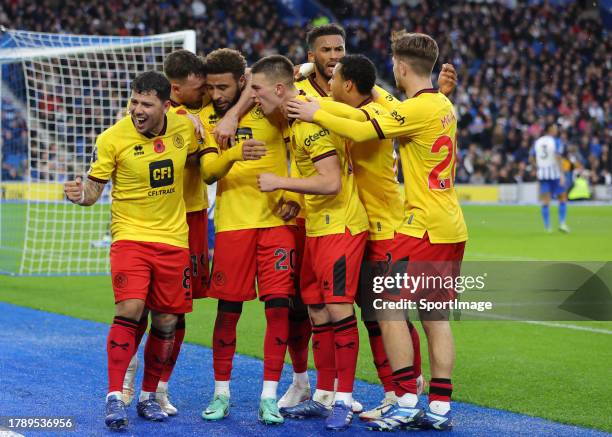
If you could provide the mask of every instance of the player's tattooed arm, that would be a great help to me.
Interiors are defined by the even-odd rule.
[[[95,181],[87,178],[84,183],[80,176],[73,181],[69,181],[64,184],[64,191],[68,199],[73,203],[83,206],[90,206],[97,202],[101,195],[105,187],[105,183]]]

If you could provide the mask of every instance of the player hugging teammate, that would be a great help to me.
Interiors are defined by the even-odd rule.
[[[64,188],[71,202],[86,206],[96,202],[107,180],[113,178],[111,269],[117,310],[108,341],[109,379],[106,425],[117,430],[127,426],[126,406],[121,393],[126,372],[147,324],[146,308],[151,312],[152,325],[145,349],[145,377],[138,404],[138,414],[148,420],[163,420],[177,411],[168,400],[167,383],[184,335],[184,313],[190,312],[195,279],[202,295],[219,300],[212,336],[215,387],[212,399],[201,415],[206,420],[221,420],[229,414],[232,361],[236,347],[236,329],[244,301],[258,297],[263,301],[266,323],[263,384],[258,412],[260,422],[270,425],[282,424],[286,418],[325,418],[326,430],[346,430],[357,412],[371,431],[422,428],[445,430],[452,428],[450,403],[454,347],[449,322],[445,315],[420,314],[428,342],[431,370],[428,407],[418,407],[418,396],[425,386],[421,370],[418,332],[403,314],[388,313],[366,325],[376,368],[386,393],[381,405],[365,413],[352,395],[359,350],[359,336],[353,303],[368,301],[372,286],[359,281],[362,262],[376,262],[417,275],[427,262],[440,262],[450,270],[441,273],[457,275],[468,235],[454,188],[457,122],[448,96],[455,87],[454,69],[445,65],[439,79],[440,90],[433,88],[431,74],[439,53],[435,41],[427,35],[401,32],[392,37],[393,68],[398,88],[409,98],[401,103],[376,85],[374,64],[362,55],[345,55],[345,30],[334,24],[313,29],[308,35],[309,59],[314,65],[314,73],[295,83],[293,63],[278,54],[257,61],[248,75],[244,58],[237,50],[215,49],[203,61],[182,51],[166,69],[167,80],[157,73],[145,73],[134,80],[129,115],[101,135],[87,181],[68,182]],[[204,184],[218,181],[215,218],[216,246],[210,278],[202,239],[206,234],[205,225],[197,224],[206,211]],[[277,389],[287,348],[294,365],[293,384],[278,402]],[[306,368],[310,336],[317,373],[316,390],[311,394]],[[403,197],[396,176],[397,158],[392,139],[398,138],[405,187]],[[204,137],[203,143],[194,133],[194,126]]]

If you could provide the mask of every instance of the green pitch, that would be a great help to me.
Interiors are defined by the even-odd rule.
[[[610,367],[612,360],[612,322],[559,322],[563,327],[515,322],[470,322],[453,322],[457,352],[456,369],[453,376],[455,400],[518,412],[562,422],[597,428],[612,432],[612,413]],[[612,260],[612,207],[569,206],[568,220],[573,232],[569,235],[558,233],[544,234],[538,206],[477,206],[471,205],[464,208],[470,234],[465,257],[469,260],[557,260],[580,261]],[[109,277],[14,277],[0,276],[0,301],[107,323],[112,320],[113,302]],[[264,318],[262,304],[250,301],[245,307],[238,328],[237,352],[260,357],[263,351]],[[216,310],[216,301],[206,299],[195,303],[194,313],[188,316],[187,341],[209,346]],[[360,325],[361,345],[357,377],[373,382],[377,380],[364,327]],[[422,335],[424,363],[427,375],[426,340]],[[556,208],[552,208],[551,215],[555,224]],[[212,378],[212,362],[208,372]]]

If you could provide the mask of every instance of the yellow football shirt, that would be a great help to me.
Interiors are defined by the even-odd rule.
[[[131,119],[128,115],[98,136],[94,154],[88,176],[92,180],[103,184],[112,178],[111,232],[113,241],[128,240],[163,243],[188,248],[188,228],[185,217],[186,213],[183,195],[183,179],[185,162],[188,154],[197,152],[199,146],[192,123],[186,118],[170,112],[166,114],[164,127],[158,136],[152,138],[140,134],[134,127]]]
[[[268,172],[283,176],[288,176],[287,155],[287,149],[281,130],[266,118],[260,108],[254,107],[240,119],[236,134],[236,145],[240,144],[247,139],[255,139],[265,143],[266,155],[259,160],[239,161],[234,162],[227,174],[217,181],[217,193],[215,207],[215,228],[217,232],[245,229],[266,228],[296,223],[294,221],[284,221],[274,213],[284,194],[283,190],[270,193],[264,193],[259,190],[257,182],[257,175]],[[201,119],[207,132],[205,154],[212,153],[228,153],[227,151],[221,152],[211,133],[219,119],[212,104],[208,104],[201,113]]]
[[[288,148],[290,156],[289,161],[289,176],[293,178],[297,178],[301,177],[296,165],[295,158],[295,152],[293,144],[291,140],[292,133],[290,128],[287,124],[283,130],[283,135],[285,143]],[[300,207],[297,217],[303,219],[306,217],[305,212],[305,206],[304,195],[300,193],[286,192],[284,198],[287,201],[291,200],[297,203]]]
[[[454,187],[454,181],[457,147],[456,143],[457,123],[452,103],[442,94],[434,89],[426,89],[419,92],[413,97],[404,101],[388,114],[375,117],[368,121],[361,122],[339,117],[322,110],[317,111],[314,118],[315,122],[356,141],[364,141],[376,138],[382,139],[399,137],[401,163],[405,181],[405,216],[397,231],[401,233],[420,238],[427,232],[432,243],[450,243],[466,241],[468,236],[464,219]]]
[[[314,97],[328,97],[328,94],[326,90],[320,87],[318,83],[316,82],[314,74],[312,74],[305,78],[295,82],[294,83],[297,89],[302,91],[306,95]]]
[[[290,125],[295,156],[296,167],[301,177],[305,178],[315,176],[317,172],[314,163],[324,158],[336,155],[340,164],[342,176],[342,191],[336,195],[304,195],[306,218],[306,235],[312,237],[344,233],[346,228],[354,235],[368,230],[368,224],[367,215],[358,195],[352,169],[352,165],[348,148],[346,141],[339,136],[316,124],[296,121]]]
[[[398,159],[391,139],[380,140],[379,138],[361,143],[351,143],[350,148],[359,196],[365,208],[369,222],[369,240],[379,240],[392,239],[404,215],[403,195],[397,179],[397,171]],[[388,113],[382,107],[368,99],[358,106],[368,119]]]
[[[331,97],[329,93],[316,82],[314,73],[307,77],[294,82],[295,87],[306,95],[313,97]],[[388,92],[381,87],[375,84],[374,88],[377,92],[379,96],[379,99],[395,99]]]
[[[186,166],[184,172],[183,180],[184,182],[183,193],[185,202],[186,210],[188,213],[202,210],[208,208],[208,199],[206,191],[206,185],[204,184],[201,176],[199,167],[194,167]],[[183,105],[173,105],[168,112],[173,112],[182,115],[191,114],[199,117],[200,112],[202,111],[203,107],[196,110],[187,108]],[[201,153],[201,149],[197,152]]]

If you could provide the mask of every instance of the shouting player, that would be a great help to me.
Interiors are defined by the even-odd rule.
[[[189,229],[189,244],[191,267],[191,290],[193,299],[205,297],[209,274],[207,234],[207,197],[199,166],[187,166],[184,171],[183,193],[187,215],[187,222]],[[170,100],[172,105],[169,111],[181,115],[192,114],[197,117],[203,107],[203,102],[206,90],[204,85],[205,77],[202,60],[190,51],[178,50],[169,54],[164,62],[164,73],[170,82],[171,88]],[[176,415],[178,411],[170,402],[168,394],[168,382],[178,357],[185,333],[185,315],[180,313],[176,327],[174,345],[171,357],[164,368],[157,391],[157,401],[165,412],[170,415]],[[126,405],[130,405],[134,392],[134,382],[138,366],[137,352],[135,353],[128,367],[123,386],[123,398]],[[145,309],[141,318],[136,340],[136,350],[147,327],[148,313]]]
[[[188,242],[188,230],[183,193],[183,172],[188,154],[197,152],[198,146],[192,123],[186,118],[168,112],[170,105],[170,83],[161,73],[148,72],[137,76],[131,84],[130,114],[105,131],[98,137],[88,177],[84,183],[79,179],[65,183],[64,189],[69,200],[83,206],[90,206],[98,200],[108,180],[112,178],[112,243],[110,253],[111,274],[115,300],[115,317],[108,336],[107,345],[109,386],[106,401],[106,426],[115,429],[125,428],[129,422],[121,393],[126,369],[136,349],[136,332],[145,306],[151,310],[152,325],[145,348],[145,371],[137,409],[140,417],[155,421],[165,420],[168,416],[161,408],[156,399],[156,391],[165,364],[171,359],[178,315],[192,310]]]

